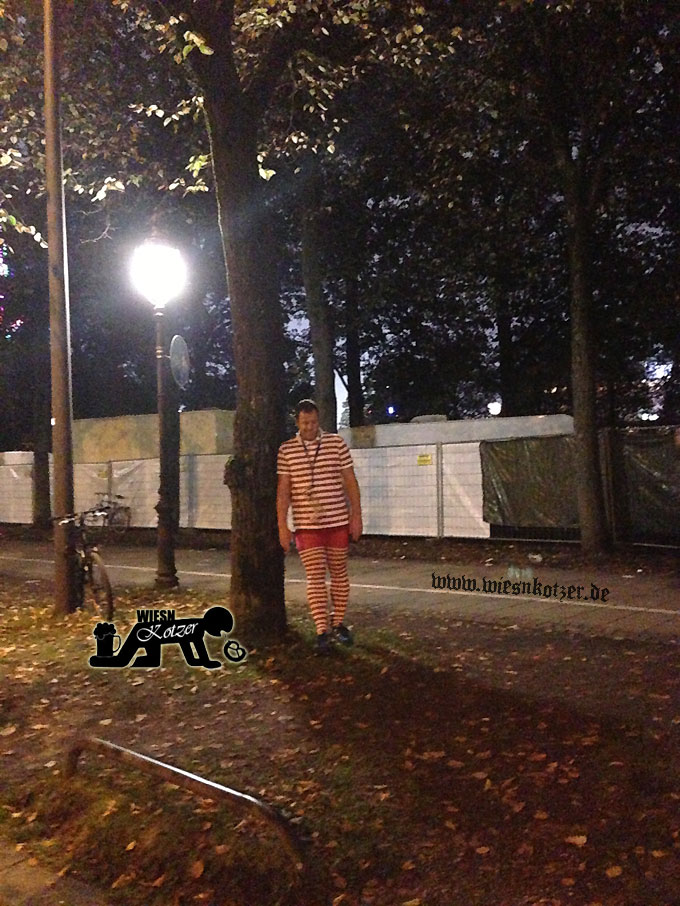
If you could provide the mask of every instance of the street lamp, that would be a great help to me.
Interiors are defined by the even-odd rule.
[[[166,304],[183,292],[187,277],[186,265],[178,250],[153,241],[147,241],[137,248],[132,257],[130,271],[133,286],[153,305],[156,324],[157,399],[159,430],[159,460],[160,472],[159,497],[156,509],[158,514],[156,587],[163,588],[175,587],[178,583],[174,552],[174,532],[178,505],[176,484],[171,480],[176,471],[177,445],[173,444],[168,403],[167,372],[168,358],[164,351],[164,311]]]

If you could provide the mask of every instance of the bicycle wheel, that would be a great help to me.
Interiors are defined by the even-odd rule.
[[[117,506],[108,513],[107,523],[108,527],[117,535],[123,534],[130,526],[131,518],[131,511],[129,507],[125,506]]]
[[[90,555],[90,564],[88,578],[91,592],[96,606],[96,610],[105,620],[110,621],[113,616],[113,594],[111,584],[103,561],[98,552],[92,551]]]

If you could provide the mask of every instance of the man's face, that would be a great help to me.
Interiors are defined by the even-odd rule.
[[[309,412],[301,411],[297,417],[296,422],[301,438],[306,441],[311,441],[317,438],[319,430],[319,424],[318,413],[314,411]]]

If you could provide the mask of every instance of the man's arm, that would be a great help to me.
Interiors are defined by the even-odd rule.
[[[345,490],[349,501],[350,513],[349,527],[350,537],[355,541],[359,540],[363,531],[360,491],[353,467],[341,470],[341,474]]]
[[[287,516],[291,498],[291,476],[279,474],[277,488],[277,518],[280,543],[285,553],[289,550],[292,538],[292,534],[287,525]]]

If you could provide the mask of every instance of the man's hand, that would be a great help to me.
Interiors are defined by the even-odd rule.
[[[349,522],[349,532],[350,536],[353,541],[359,541],[363,531],[363,527],[361,513],[356,514],[351,514]]]
[[[279,529],[279,538],[281,546],[286,554],[289,550],[292,539],[292,532],[285,526]]]
[[[278,474],[276,506],[277,506],[277,519],[280,544],[286,554],[291,546],[292,534],[287,524],[287,516],[291,498],[291,480],[290,475]]]

